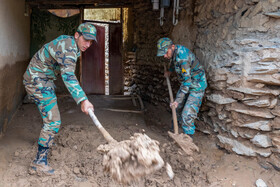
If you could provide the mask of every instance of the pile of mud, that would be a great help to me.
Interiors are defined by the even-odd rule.
[[[188,157],[185,153],[167,134],[171,114],[167,114],[159,108],[149,109],[145,116],[147,120],[143,121],[143,117],[139,114],[129,113],[121,113],[106,111],[97,112],[98,117],[111,135],[117,140],[127,140],[136,132],[145,132],[150,138],[159,141],[160,155],[164,161],[170,163],[175,174],[173,179],[169,178],[164,167],[144,177],[137,182],[127,185],[120,184],[111,178],[113,177],[104,171],[103,160],[103,154],[97,151],[97,147],[102,144],[107,144],[104,138],[88,118],[80,111],[80,107],[70,97],[68,101],[60,102],[60,109],[63,124],[56,138],[55,145],[51,148],[49,160],[50,165],[56,170],[56,174],[52,176],[44,176],[30,175],[28,172],[29,167],[36,154],[38,137],[41,129],[42,120],[37,108],[33,105],[27,104],[22,106],[15,115],[7,131],[6,136],[1,139],[0,144],[0,186],[10,187],[17,186],[38,186],[47,187],[52,186],[61,187],[70,186],[76,187],[81,186],[136,187],[150,186],[148,187],[165,186],[187,187],[192,186],[202,187],[209,186],[254,186],[257,179],[262,178],[270,186],[279,186],[279,178],[277,174],[273,169],[263,169],[257,164],[255,160],[225,153],[217,148],[213,137],[196,133],[194,139],[200,150],[200,153],[195,152],[192,156],[194,160],[190,161]],[[95,98],[91,98],[95,104],[96,111],[98,111],[98,105],[104,107],[104,100],[101,96]]]
[[[104,157],[96,148],[101,144],[105,144],[104,138],[98,132],[95,127],[75,124],[76,125],[70,125],[62,128],[56,140],[56,145],[52,147],[51,153],[49,158],[50,164],[56,171],[55,175],[38,177],[37,175],[29,175],[28,170],[30,164],[36,155],[37,143],[19,150],[12,155],[12,161],[6,171],[3,183],[7,186],[75,186],[81,185],[98,186],[113,186],[118,187],[123,185],[112,179],[112,175],[104,172],[104,163],[110,168],[110,157],[107,161]],[[170,163],[175,174],[174,178],[170,179],[167,174],[164,167],[143,177],[138,181],[132,183],[125,186],[207,186],[206,177],[207,179],[206,172],[203,168],[203,162],[197,154],[194,155],[195,161],[191,163],[182,150],[173,142],[168,142],[166,143],[161,143],[160,150],[160,157],[166,162]],[[151,165],[155,164],[155,168],[163,164],[159,161],[158,164],[152,162]],[[121,178],[126,180],[128,179],[121,174]],[[147,162],[143,156],[143,162]],[[133,171],[133,175],[139,175]],[[126,166],[118,165],[122,167]],[[113,152],[109,154],[114,154]]]
[[[107,111],[99,111],[98,117],[104,126],[116,140],[127,140],[136,132],[145,132],[151,139],[159,141],[160,156],[165,162],[170,164],[175,174],[173,179],[168,178],[165,167],[143,177],[138,181],[134,183],[126,185],[121,184],[112,179],[111,174],[104,172],[103,155],[97,150],[98,146],[106,144],[106,141],[87,116],[80,112],[80,108],[72,102],[64,102],[60,103],[61,116],[63,123],[60,130],[55,139],[55,144],[51,149],[49,157],[49,165],[54,168],[56,173],[52,176],[44,176],[30,175],[28,172],[30,164],[36,155],[38,137],[41,129],[42,120],[36,106],[27,104],[22,106],[15,116],[8,133],[11,137],[6,136],[5,143],[0,148],[0,152],[5,153],[4,157],[0,157],[0,185],[7,187],[12,186],[55,186],[59,187],[72,186],[112,186],[116,187],[133,186],[208,186],[207,178],[208,166],[211,164],[206,164],[204,159],[201,154],[197,154],[193,155],[195,161],[190,161],[181,149],[168,136],[167,131],[163,131],[155,126],[147,126],[147,125],[140,114],[124,113],[118,113]],[[94,101],[96,110],[98,108],[99,101],[103,108],[104,100],[98,98]]]
[[[113,143],[98,146],[98,150],[105,153],[103,159],[104,170],[109,173],[117,181],[124,184],[129,184],[127,183],[138,181],[140,178],[150,174],[162,168],[164,164],[164,162],[160,154],[159,142],[151,139],[145,134],[135,133],[129,140]]]

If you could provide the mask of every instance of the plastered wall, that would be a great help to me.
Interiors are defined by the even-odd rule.
[[[22,84],[22,76],[27,66],[29,59],[30,24],[29,17],[24,16],[25,6],[25,1],[23,0],[12,1],[8,0],[1,0],[0,13],[0,26],[1,30],[0,41],[0,129],[1,135],[7,127],[7,125],[21,101],[24,94],[24,90]]]

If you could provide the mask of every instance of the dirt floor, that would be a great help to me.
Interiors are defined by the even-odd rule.
[[[144,102],[146,111],[142,113],[139,110],[139,104],[137,107],[133,106],[132,101],[125,97],[115,96],[90,96],[89,98],[95,106],[95,113],[100,122],[117,141],[126,140],[136,132],[145,133],[151,138],[160,142],[161,154],[162,158],[171,165],[175,174],[174,179],[169,179],[164,168],[142,179],[138,182],[130,185],[139,187],[146,186],[176,186],[181,187],[193,186],[204,187],[209,186],[213,187],[226,186],[246,187],[255,186],[256,180],[261,179],[270,187],[280,187],[280,181],[279,173],[271,167],[262,167],[256,158],[250,158],[228,153],[226,151],[219,149],[216,145],[214,137],[197,132],[194,137],[195,144],[199,147],[200,151],[194,155],[194,162],[189,161],[189,159],[179,147],[172,141],[167,132],[169,128],[171,120],[171,114],[162,107],[156,107]],[[104,156],[95,149],[101,144],[107,143],[92,122],[90,117],[83,114],[70,96],[61,96],[59,99],[59,108],[61,112],[62,124],[61,128],[57,136],[49,158],[50,165],[56,170],[56,174],[52,176],[36,176],[28,174],[28,168],[35,156],[37,147],[37,141],[41,127],[41,118],[35,104],[23,104],[18,110],[9,126],[5,136],[0,139],[0,187],[18,186],[32,186],[36,187],[41,186],[92,186],[113,187],[124,186],[112,180],[108,174],[103,172],[102,159]],[[118,109],[118,111],[109,109]]]

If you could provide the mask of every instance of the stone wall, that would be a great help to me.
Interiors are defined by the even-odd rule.
[[[196,42],[195,50],[197,55],[205,65],[207,72],[209,84],[209,88],[206,95],[207,99],[206,104],[208,108],[204,107],[203,118],[208,127],[200,130],[209,133],[216,133],[221,146],[240,155],[269,157],[280,153],[280,141],[279,137],[280,129],[279,120],[280,108],[279,104],[280,84],[279,64],[280,60],[280,41],[279,36],[280,12],[277,12],[280,7],[280,2],[272,0],[268,1],[255,0],[251,1],[242,0],[236,1],[231,1],[217,0],[210,4],[203,0],[196,1],[195,15],[195,23],[198,27],[198,36]]]
[[[192,50],[196,36],[192,18],[193,7],[189,4],[183,3],[180,5],[185,8],[181,10],[179,19],[184,21],[178,23],[178,30],[174,29],[172,22],[172,3],[169,8],[165,8],[164,18],[165,17],[163,26],[160,26],[159,18],[160,14],[160,10],[154,11],[152,9],[152,5],[150,1],[139,1],[139,3],[135,3],[133,10],[134,24],[134,48],[133,46],[134,53],[127,52],[124,60],[125,78],[125,92],[137,92],[143,99],[156,105],[160,103],[168,105],[169,101],[169,96],[165,78],[163,75],[164,71],[163,64],[167,62],[163,57],[156,57],[157,50],[156,46],[157,40],[163,37],[169,37],[173,39],[175,43],[179,43],[187,45]],[[179,86],[175,75],[171,77],[172,83],[173,91],[177,90]],[[178,37],[178,33],[183,37]],[[184,26],[189,25],[188,28]]]
[[[252,156],[259,156],[272,159],[279,158],[280,148],[280,119],[279,88],[280,82],[279,73],[280,49],[279,30],[280,20],[279,16],[280,2],[275,0],[238,0],[234,1],[222,0],[215,0],[210,3],[205,0],[196,0],[192,1],[182,1],[180,5],[182,8],[180,12],[179,23],[174,27],[171,22],[172,16],[172,7],[166,9],[165,14],[167,19],[162,28],[159,24],[159,11],[152,11],[152,7],[150,2],[136,4],[134,8],[135,24],[134,41],[137,48],[136,53],[128,53],[126,61],[126,81],[127,88],[137,92],[146,100],[156,104],[170,102],[164,78],[162,75],[163,71],[162,63],[165,61],[161,58],[156,57],[156,42],[160,37],[167,36],[173,39],[174,43],[180,43],[193,50],[206,70],[209,87],[207,88],[206,99],[201,109],[200,116],[197,124],[202,132],[216,135],[220,146],[241,155]],[[178,84],[175,77],[172,77],[173,92],[177,90]]]
[[[0,44],[0,136],[5,130],[9,122],[18,106],[21,102],[24,94],[24,89],[22,83],[22,77],[25,70],[27,66],[29,59],[29,51],[30,31],[29,27],[30,23],[30,17],[24,16],[25,10],[25,0],[14,1],[6,0],[2,0],[0,8],[0,29],[1,27]]]

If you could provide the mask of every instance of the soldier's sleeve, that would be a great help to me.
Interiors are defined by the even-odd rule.
[[[77,54],[75,49],[66,45],[68,44],[64,42],[61,42],[53,49],[55,54],[54,56],[55,60],[59,63],[62,78],[68,90],[71,94],[73,98],[76,102],[78,104],[82,101],[88,99],[85,94],[78,81],[75,75],[75,69],[77,58]]]
[[[186,94],[190,91],[189,90],[191,83],[191,72],[189,59],[185,60],[184,59],[181,63],[181,74],[182,80],[180,88],[176,96],[175,102],[181,103],[183,101],[185,94]]]

